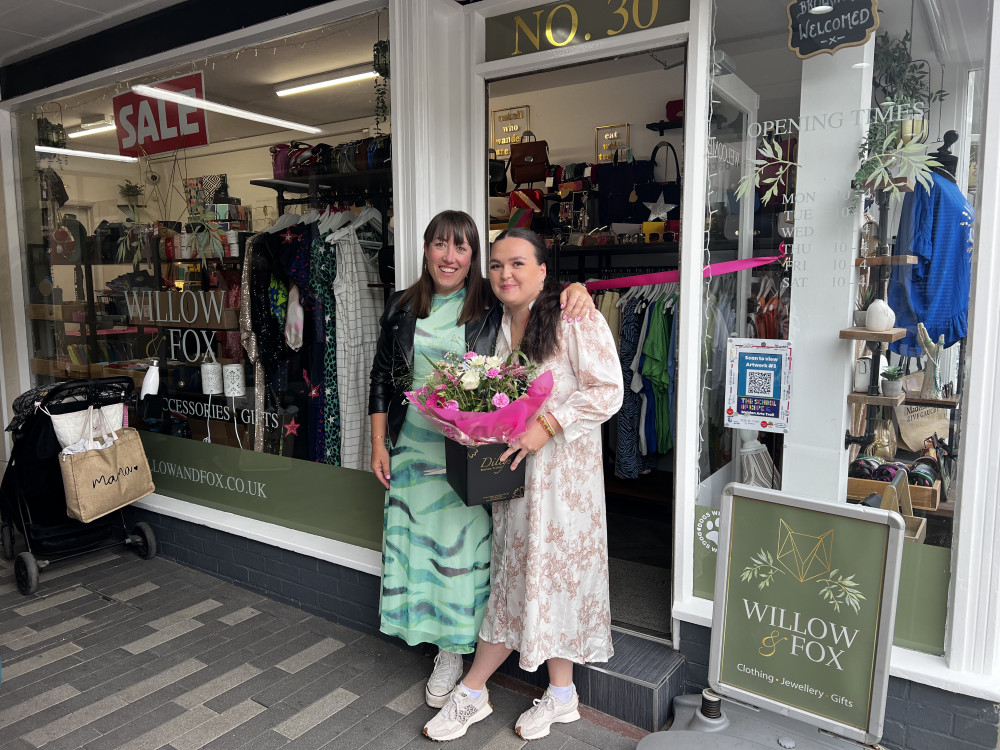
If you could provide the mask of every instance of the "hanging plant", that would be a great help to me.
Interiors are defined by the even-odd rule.
[[[921,102],[929,104],[937,101],[941,101],[947,96],[947,92],[943,90],[932,91],[930,84],[930,67],[926,60],[911,58],[911,35],[908,30],[901,38],[894,38],[885,32],[877,36],[874,52],[873,93],[876,100],[881,102],[892,101],[898,105],[904,102]]]
[[[379,40],[373,46],[373,70],[379,76],[374,80],[375,103],[375,136],[381,135],[380,124],[388,121],[389,114],[388,93],[388,81],[390,74],[389,40]]]
[[[144,185],[135,183],[127,178],[123,184],[118,185],[118,189],[120,197],[128,206],[133,206],[138,204],[144,193]]]

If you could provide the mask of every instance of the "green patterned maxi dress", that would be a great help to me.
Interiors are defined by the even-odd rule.
[[[485,507],[467,507],[453,491],[443,473],[429,476],[424,472],[445,468],[444,439],[413,406],[409,408],[396,445],[390,450],[391,480],[384,511],[383,570],[380,609],[382,632],[399,637],[411,645],[428,642],[453,653],[473,653],[489,592],[489,571],[492,523]],[[432,369],[425,356],[435,361],[448,352],[465,353],[464,326],[456,326],[464,299],[464,289],[447,296],[435,295],[430,317],[417,320],[414,341],[414,384],[423,383]]]

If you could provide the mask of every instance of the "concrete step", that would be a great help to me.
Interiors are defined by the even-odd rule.
[[[667,645],[627,633],[614,630],[613,639],[615,654],[608,663],[577,665],[573,676],[582,703],[648,731],[657,731],[663,727],[671,716],[673,699],[684,692],[684,656]],[[542,689],[549,685],[547,672],[543,667],[532,673],[520,669],[515,654],[497,671]]]

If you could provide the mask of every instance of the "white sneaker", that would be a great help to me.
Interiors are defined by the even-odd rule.
[[[428,706],[435,708],[442,708],[447,702],[449,696],[463,675],[463,660],[462,655],[440,650],[434,661],[434,668],[425,687],[425,700]]]
[[[515,725],[515,731],[522,739],[529,740],[539,739],[548,735],[552,723],[568,723],[581,719],[578,709],[578,696],[574,687],[572,699],[568,702],[564,703],[556,699],[547,688],[541,699],[534,700],[534,707],[521,714]]]
[[[493,711],[492,705],[489,701],[488,689],[484,687],[477,701],[473,701],[467,691],[460,685],[451,692],[443,708],[424,726],[423,734],[434,741],[448,741],[464,736],[469,726],[488,717]]]

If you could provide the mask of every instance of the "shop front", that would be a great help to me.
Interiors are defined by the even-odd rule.
[[[612,610],[621,663],[587,673],[585,702],[652,730],[662,727],[677,689],[705,686],[720,497],[727,482],[741,481],[827,502],[879,501],[892,472],[913,475],[913,536],[905,545],[891,671],[901,692],[887,710],[888,745],[920,747],[912,707],[947,700],[950,738],[995,729],[1000,642],[996,629],[995,487],[996,409],[991,376],[997,353],[1000,295],[988,281],[1000,183],[989,155],[1000,132],[988,100],[989,43],[996,24],[985,1],[858,0],[847,3],[483,0],[462,5],[449,0],[340,0],[135,60],[69,80],[64,73],[0,103],[9,290],[3,314],[5,417],[16,394],[65,378],[121,376],[149,389],[154,366],[159,386],[138,419],[158,491],[135,509],[155,524],[167,555],[369,630],[377,630],[383,491],[371,474],[367,387],[383,300],[420,274],[422,229],[437,211],[456,207],[477,217],[483,237],[512,225],[531,226],[548,240],[560,280],[587,282],[619,345],[626,403],[603,432]]]

